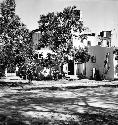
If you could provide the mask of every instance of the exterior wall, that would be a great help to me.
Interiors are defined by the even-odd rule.
[[[118,28],[117,28],[112,31],[111,42],[111,46],[113,46],[118,47]]]
[[[102,37],[100,38],[101,40],[101,47],[111,47],[111,38],[106,38]]]
[[[97,39],[95,36],[87,36],[87,40],[86,38],[83,42],[85,46],[89,46],[88,44],[89,40],[91,44],[90,46],[93,46],[97,45],[97,41],[96,43]]]
[[[80,64],[75,62],[74,60],[74,74],[72,75],[76,76],[81,75],[85,75],[85,69],[86,71],[85,63]],[[65,76],[70,76],[68,75],[72,73],[68,72],[70,71],[68,67],[68,63],[67,63],[63,65],[63,72],[67,75]]]
[[[109,41],[104,39],[101,44],[102,47],[107,47],[108,46],[107,43]]]
[[[72,41],[73,39],[73,47],[77,47],[76,48],[80,47],[84,48],[86,46],[93,46],[98,45],[96,36],[87,36],[87,39],[84,39],[82,43],[80,39],[78,38],[80,37],[75,36],[77,37],[73,36]],[[90,45],[87,43],[90,42]]]
[[[33,47],[34,50],[38,49],[38,46],[39,40],[41,36],[40,32],[34,32],[32,35]]]
[[[108,79],[113,80],[114,78],[114,69],[113,54],[113,48],[103,47],[102,47],[98,45],[96,46],[89,47],[89,51],[88,49],[90,56],[91,54],[91,58],[93,55],[96,59],[95,63],[92,62],[90,58],[89,62],[86,63],[86,77],[90,79],[91,78],[93,77],[93,68],[94,68],[99,71],[100,78],[104,79]],[[108,61],[107,65],[105,65],[105,62],[106,58]],[[107,59],[106,57],[107,53],[108,54],[108,58]],[[108,69],[109,66],[109,71]]]
[[[68,73],[68,63],[65,63],[63,66],[63,71],[67,77]]]
[[[73,37],[73,47],[77,47],[76,48],[80,47],[84,48],[85,47],[84,43],[82,43],[80,39],[77,37]]]
[[[76,63],[75,64],[75,75],[79,75],[80,74],[84,75],[85,73],[85,63],[80,64]]]
[[[52,54],[56,54],[55,55],[57,54],[53,52],[49,47],[44,47],[46,48],[42,48],[39,50],[35,50],[35,54],[42,54],[44,59],[45,58],[46,58],[48,53]]]
[[[118,57],[118,55],[114,54],[113,60],[114,62],[114,78],[117,79],[118,79],[118,60],[114,59],[117,57]]]

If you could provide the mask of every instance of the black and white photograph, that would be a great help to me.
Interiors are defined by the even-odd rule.
[[[118,0],[0,0],[0,125],[118,125]]]

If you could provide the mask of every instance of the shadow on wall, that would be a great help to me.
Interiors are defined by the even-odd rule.
[[[92,74],[90,78],[90,80],[93,80],[100,81],[104,79],[104,75],[101,75],[98,69],[97,71],[94,67],[92,70]]]

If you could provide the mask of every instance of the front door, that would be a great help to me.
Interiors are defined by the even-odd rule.
[[[69,60],[68,63],[68,75],[74,75],[74,60]]]

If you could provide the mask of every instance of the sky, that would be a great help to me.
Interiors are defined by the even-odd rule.
[[[66,7],[75,5],[78,9],[82,11],[82,14],[84,25],[88,27],[91,31],[92,32],[94,32],[98,34],[100,31],[107,30],[113,30],[114,28],[118,28],[118,0],[16,0],[16,14],[18,14],[24,24],[26,24],[28,29],[33,30],[38,28],[38,20],[40,19],[40,15],[42,14],[46,14],[49,12],[56,12],[61,11]]]

